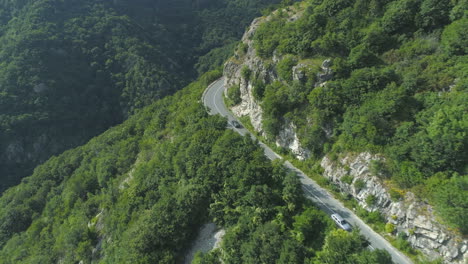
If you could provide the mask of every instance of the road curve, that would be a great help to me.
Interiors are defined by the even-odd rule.
[[[292,165],[290,162],[286,161],[285,166],[296,172],[299,177],[302,184],[302,188],[306,197],[311,200],[324,211],[328,214],[338,213],[355,227],[359,227],[363,235],[367,238],[370,243],[370,247],[375,248],[383,249],[389,252],[394,262],[400,264],[414,263],[409,258],[400,252],[381,236],[375,232],[351,211],[345,207],[326,190],[321,187],[314,181],[309,178],[301,171]],[[229,121],[238,119],[229,112],[224,103],[223,97],[224,87],[224,77],[210,84],[205,92],[202,99],[205,106],[209,107],[210,115],[219,114],[227,118]],[[272,160],[281,159],[281,157],[263,143],[258,142],[264,150],[267,157]],[[244,128],[238,128],[230,127],[242,135],[249,135],[254,138],[256,137]]]

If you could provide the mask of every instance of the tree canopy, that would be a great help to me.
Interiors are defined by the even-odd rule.
[[[0,193],[7,187],[19,182],[22,177],[30,174],[35,166],[66,150],[83,144],[93,137],[118,124],[140,109],[186,85],[198,75],[219,66],[229,56],[245,27],[264,8],[280,0],[208,0],[204,1],[178,0],[151,1],[147,0],[118,0],[114,1],[94,0],[46,0],[26,1],[0,1]]]

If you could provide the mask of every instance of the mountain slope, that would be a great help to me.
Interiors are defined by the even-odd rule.
[[[0,263],[72,263],[76,262],[123,263],[179,263],[203,223],[211,221],[227,229],[221,250],[197,257],[196,261],[219,263],[219,257],[226,263],[258,263],[259,258],[264,263],[301,263],[309,259],[323,264],[338,259],[344,263],[368,263],[375,260],[381,263],[391,263],[391,257],[384,251],[369,251],[366,247],[365,239],[356,232],[350,233],[336,229],[328,217],[304,199],[298,179],[294,173],[288,173],[281,163],[272,163],[264,156],[261,148],[248,137],[242,137],[226,128],[226,120],[219,116],[209,116],[199,100],[203,91],[210,82],[220,76],[219,72],[204,75],[200,80],[174,95],[158,101],[127,120],[84,145],[53,158],[37,168],[32,176],[25,178],[21,184],[6,191],[0,199]]]
[[[199,1],[184,0],[170,1],[105,1],[97,0],[73,1],[41,0],[37,1],[1,1],[0,7],[0,191],[31,173],[33,168],[53,155],[84,143],[92,137],[121,122],[139,109],[185,85],[196,76],[195,63],[197,68],[204,71],[216,66],[226,58],[248,22],[259,14],[259,10],[278,1],[273,0]]]

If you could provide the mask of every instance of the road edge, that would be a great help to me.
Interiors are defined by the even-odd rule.
[[[201,103],[204,104],[204,101],[206,94],[211,87],[216,83],[222,79],[226,78],[224,76],[224,75],[215,80],[210,83],[205,89],[202,94],[201,99]]]

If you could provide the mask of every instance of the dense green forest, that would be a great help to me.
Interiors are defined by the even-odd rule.
[[[0,1],[0,192],[6,187],[19,182],[20,178],[31,173],[33,168],[53,155],[82,144],[112,126],[120,123],[139,109],[187,84],[199,74],[219,65],[229,56],[236,42],[252,19],[260,14],[260,10],[279,1],[273,0],[159,0],[117,0],[113,1],[93,0],[45,0],[25,1]]]
[[[226,128],[227,120],[219,116],[209,116],[199,100],[203,91],[209,83],[220,76],[220,72],[211,72],[173,96],[169,96],[147,107],[120,125],[112,128],[83,146],[67,151],[37,167],[32,176],[23,179],[22,183],[5,191],[0,200],[0,263],[91,263],[176,263],[182,260],[187,249],[202,224],[211,221],[227,229],[221,249],[195,258],[194,263],[237,263],[391,263],[390,254],[379,250],[371,251],[366,248],[366,241],[357,231],[350,233],[337,229],[328,217],[303,197],[300,182],[295,174],[287,171],[281,163],[268,160],[259,146],[249,137],[243,137]]]
[[[278,76],[280,81],[265,83],[252,74],[254,69],[243,68],[243,75],[254,83],[253,93],[263,109],[263,128],[270,140],[276,136],[285,120],[294,122],[302,144],[314,153],[309,162],[311,169],[316,160],[327,154],[336,159],[343,153],[367,151],[384,154],[386,160],[375,165],[376,175],[402,190],[413,190],[417,195],[435,205],[440,216],[463,233],[468,234],[468,96],[468,2],[464,0],[443,1],[429,0],[357,0],[351,1],[319,0],[308,0],[277,12],[266,22],[260,25],[253,38],[257,55],[264,59]],[[322,73],[321,64],[327,58],[331,59],[333,78],[324,85],[317,86],[318,75]],[[305,78],[292,80],[293,66],[299,65],[305,70]],[[301,18],[291,22],[289,11],[298,12]],[[279,63],[273,63],[273,57],[279,59]],[[231,91],[233,98],[237,92]]]

